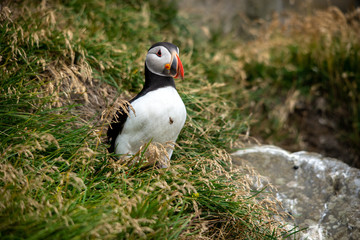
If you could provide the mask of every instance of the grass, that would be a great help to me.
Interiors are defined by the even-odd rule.
[[[245,107],[249,112],[253,112],[253,133],[269,142],[277,143],[289,148],[290,144],[295,144],[297,150],[304,148],[300,127],[293,116],[298,105],[305,105],[308,115],[320,115],[316,118],[325,118],[328,122],[332,122],[330,133],[336,136],[337,141],[342,144],[344,152],[348,147],[354,152],[354,156],[348,156],[348,164],[359,167],[360,121],[360,80],[359,62],[360,58],[359,14],[358,10],[344,14],[334,6],[326,10],[316,11],[307,15],[289,13],[284,16],[279,16],[256,31],[255,40],[249,42],[245,45],[239,45],[235,51],[237,61],[241,63],[246,76],[245,84],[246,88],[245,93],[252,106]],[[317,138],[317,131],[312,126],[313,139]],[[242,99],[234,97],[237,101],[242,103]],[[321,104],[316,104],[320,99]]]
[[[5,239],[82,239],[87,238],[108,239],[276,239],[293,234],[274,216],[281,216],[276,209],[276,201],[262,189],[251,190],[250,184],[257,175],[248,169],[241,169],[232,165],[228,150],[236,144],[238,136],[247,130],[244,117],[237,113],[235,104],[227,99],[235,93],[225,86],[227,79],[239,74],[232,57],[226,57],[223,63],[220,56],[227,56],[228,47],[219,52],[213,46],[218,44],[225,46],[226,42],[208,39],[196,34],[196,29],[177,14],[174,3],[165,1],[139,1],[133,2],[68,0],[63,3],[38,1],[11,2],[2,7],[0,18],[0,137],[0,238]],[[171,168],[165,169],[148,168],[144,170],[140,164],[131,167],[121,164],[108,154],[103,140],[106,127],[112,112],[118,105],[117,97],[128,97],[139,91],[143,82],[143,63],[146,52],[151,43],[165,39],[179,45],[187,76],[185,81],[178,84],[178,89],[187,107],[188,115],[187,123],[178,140],[179,145],[173,155]],[[196,41],[202,41],[202,47],[195,47]],[[142,151],[138,157],[142,159]]]

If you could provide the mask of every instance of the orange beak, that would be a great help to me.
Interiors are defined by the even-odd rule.
[[[166,69],[170,70],[170,74],[175,78],[181,77],[182,80],[184,77],[184,71],[182,63],[177,53],[175,51],[172,55],[172,60],[170,64],[168,65],[167,63],[165,66]]]
[[[178,55],[176,53],[175,57],[177,58],[177,75],[176,73],[175,78],[178,78],[180,76],[183,81],[184,77],[184,71],[182,63]]]

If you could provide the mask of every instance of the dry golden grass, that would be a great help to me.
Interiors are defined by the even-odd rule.
[[[145,238],[190,239],[261,239],[265,237],[276,239],[287,234],[282,222],[275,219],[275,215],[281,216],[277,209],[277,202],[273,196],[251,187],[259,177],[252,169],[233,165],[228,151],[229,147],[236,145],[238,133],[246,130],[238,116],[234,114],[235,104],[225,98],[230,94],[226,89],[224,78],[235,76],[234,82],[244,83],[245,73],[225,52],[202,56],[194,46],[194,40],[186,35],[176,41],[187,43],[182,58],[189,74],[187,80],[178,84],[178,89],[187,107],[188,115],[186,126],[179,139],[171,166],[167,169],[157,169],[153,167],[153,162],[162,158],[165,146],[147,146],[131,159],[131,164],[124,164],[108,153],[104,141],[105,130],[115,110],[125,107],[126,103],[123,99],[129,99],[141,86],[143,61],[152,31],[160,31],[156,29],[147,29],[161,24],[152,19],[151,3],[135,5],[94,0],[89,3],[89,11],[81,1],[63,4],[42,2],[38,7],[31,2],[17,3],[1,9],[1,32],[6,50],[1,61],[2,82],[1,99],[5,102],[1,113],[0,216],[3,221],[0,227],[1,236],[24,238],[92,238],[111,239],[115,238],[134,239]],[[205,65],[219,66],[225,77],[217,79]],[[109,22],[114,17],[118,24],[130,25],[119,30],[115,36]],[[174,27],[174,32],[182,31]]]
[[[359,63],[360,45],[360,13],[359,9],[345,14],[335,7],[314,11],[308,14],[289,12],[279,15],[275,15],[272,21],[264,23],[262,28],[249,30],[253,35],[254,39],[243,44],[236,44],[234,52],[239,66],[244,72],[243,81],[239,81],[243,91],[233,98],[247,111],[253,114],[250,123],[253,129],[250,133],[265,139],[268,143],[279,144],[292,151],[303,149],[321,152],[325,154],[335,154],[327,151],[325,146],[314,149],[311,142],[316,141],[306,129],[301,129],[300,124],[296,125],[296,121],[305,122],[307,117],[297,115],[299,111],[307,111],[309,121],[315,122],[320,117],[332,124],[323,127],[341,145],[337,156],[353,166],[359,166],[359,154],[358,150],[360,127],[359,109],[360,103]],[[232,63],[235,69],[236,63]],[[320,133],[315,133],[315,137]]]

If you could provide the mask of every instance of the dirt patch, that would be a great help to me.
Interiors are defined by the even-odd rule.
[[[346,119],[347,114],[346,110],[340,109],[336,109],[332,111],[327,110],[327,104],[324,98],[320,97],[308,104],[303,102],[296,105],[295,110],[289,117],[288,122],[297,128],[302,139],[302,143],[307,151],[317,152],[325,156],[339,159],[353,167],[360,168],[360,158],[359,160],[360,153],[359,149],[351,144],[351,142],[347,137],[347,133],[348,129],[344,128],[343,123],[343,119]],[[283,146],[286,150],[286,146]]]
[[[353,167],[360,168],[360,149],[352,143],[350,138],[351,124],[348,119],[349,113],[344,105],[342,108],[333,109],[322,96],[313,97],[313,100],[308,100],[295,94],[290,94],[282,105],[275,106],[271,112],[261,111],[259,107],[254,111],[256,114],[255,119],[264,119],[252,127],[251,135],[257,139],[262,144],[272,144],[278,146],[291,152],[302,151],[306,151],[319,153],[324,156],[338,159]],[[279,127],[274,126],[268,118],[263,117],[267,115],[280,122]]]

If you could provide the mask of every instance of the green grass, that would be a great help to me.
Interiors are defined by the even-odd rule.
[[[253,102],[253,106],[246,109],[254,112],[253,124],[256,134],[269,141],[276,143],[285,142],[284,147],[298,140],[296,134],[301,134],[299,130],[300,126],[293,124],[293,120],[285,121],[280,118],[288,120],[294,111],[294,106],[290,107],[286,105],[286,101],[297,103],[303,101],[307,108],[308,114],[316,114],[316,101],[321,98],[326,102],[321,110],[324,117],[336,125],[333,134],[337,135],[337,140],[353,150],[356,156],[347,161],[350,165],[359,166],[360,122],[360,71],[359,67],[360,61],[360,48],[358,12],[352,12],[345,14],[336,8],[330,8],[323,11],[316,11],[312,14],[304,15],[289,14],[284,22],[275,19],[265,27],[259,31],[259,37],[254,41],[248,43],[246,47],[242,46],[237,56],[239,61],[243,63],[243,69],[246,74],[246,90],[249,96],[249,102]],[[297,148],[301,148],[301,144]]]
[[[216,54],[228,55],[229,47],[219,52],[211,45],[226,43],[208,41],[184,19],[178,16],[173,2],[161,1],[120,2],[116,1],[73,1],[63,3],[34,1],[16,2],[2,8],[0,26],[0,155],[0,239],[196,239],[200,238],[223,239],[277,239],[292,233],[273,217],[278,214],[275,201],[269,193],[250,190],[251,172],[232,165],[228,151],[237,140],[239,134],[245,131],[244,117],[238,114],[235,103],[227,99],[235,93],[223,84],[238,73],[236,68],[216,60]],[[179,138],[172,160],[172,165],[169,169],[143,168],[141,164],[130,167],[120,163],[107,153],[104,134],[112,107],[118,95],[125,96],[133,95],[141,88],[143,81],[143,62],[146,51],[153,42],[167,40],[179,45],[187,79],[178,83],[178,88],[187,108],[188,116],[186,125]],[[196,41],[202,41],[202,47],[195,47]],[[142,159],[142,152],[137,157]]]

